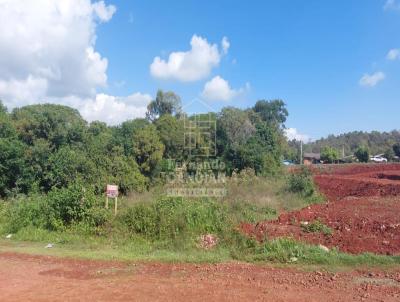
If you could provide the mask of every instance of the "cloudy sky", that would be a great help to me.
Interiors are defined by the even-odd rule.
[[[399,129],[400,95],[400,0],[349,0],[327,1],[311,0],[249,1],[143,1],[37,0],[33,1],[13,0],[0,0],[0,98],[10,109],[29,104],[49,102],[69,105],[80,110],[83,117],[90,121],[99,119],[113,125],[128,119],[144,116],[147,105],[158,89],[172,90],[180,94],[185,105],[198,97],[217,110],[224,106],[250,107],[259,99],[284,99],[289,109],[288,136],[307,139],[354,130],[386,130]]]

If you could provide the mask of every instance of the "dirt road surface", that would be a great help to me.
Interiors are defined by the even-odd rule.
[[[306,272],[298,270],[239,263],[217,264],[201,264],[131,263],[66,259],[44,256],[38,256],[10,253],[0,253],[0,301],[120,301],[294,301],[298,302],[325,301],[400,301],[400,271],[385,272],[375,271],[359,271],[335,273],[327,272]]]

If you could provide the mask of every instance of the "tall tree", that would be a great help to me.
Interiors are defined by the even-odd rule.
[[[173,115],[181,112],[181,100],[179,96],[173,92],[169,91],[164,93],[162,90],[158,90],[156,97],[156,99],[151,101],[147,107],[146,118],[151,121],[155,121],[158,118],[165,114]]]
[[[162,158],[164,151],[164,146],[161,141],[158,134],[155,126],[151,124],[143,128],[138,130],[133,138],[133,153],[142,173],[148,176],[152,176],[152,173],[157,166],[160,162]]]
[[[276,125],[283,125],[286,121],[288,114],[285,104],[282,100],[274,100],[270,101],[264,100],[260,100],[256,102],[256,103],[253,109],[255,112],[259,114],[262,120],[268,123]]]
[[[169,159],[174,159],[181,160],[183,155],[184,143],[184,128],[183,121],[175,117],[168,114],[165,114],[158,119],[155,123],[158,132],[161,140],[165,147],[164,156],[162,157]]]

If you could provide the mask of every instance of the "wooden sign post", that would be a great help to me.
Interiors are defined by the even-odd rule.
[[[109,198],[114,198],[115,202],[114,209],[114,214],[117,215],[118,199],[118,186],[116,185],[107,185],[106,192],[106,201],[105,208],[108,209]]]

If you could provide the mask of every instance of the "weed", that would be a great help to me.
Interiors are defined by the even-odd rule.
[[[324,224],[318,219],[317,219],[307,224],[301,224],[301,229],[302,227],[303,231],[310,233],[311,232],[319,232],[324,234],[325,235],[329,235],[329,236],[333,234],[333,230],[328,226]]]

